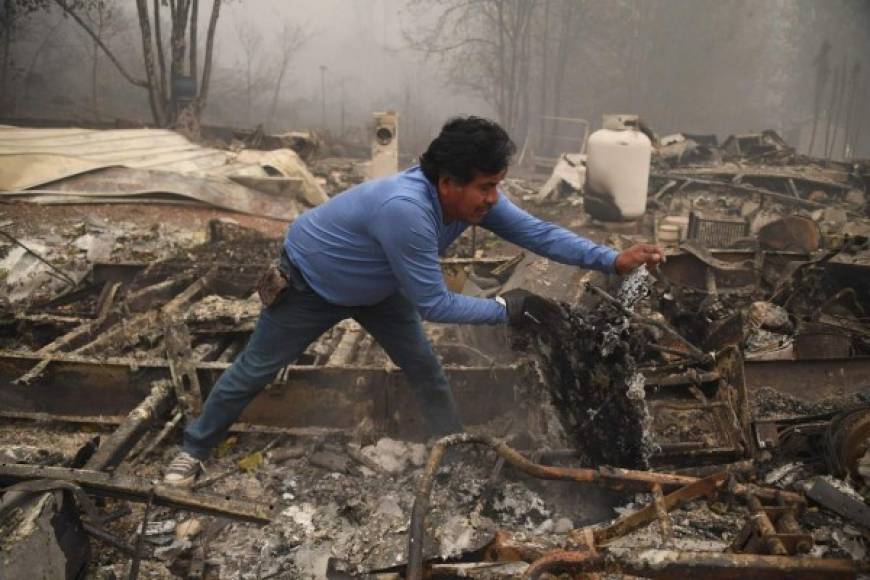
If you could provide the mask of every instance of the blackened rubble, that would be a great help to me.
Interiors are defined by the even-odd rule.
[[[609,278],[572,271],[564,276],[555,263],[518,256],[515,246],[495,245],[481,230],[460,240],[451,266],[473,282],[486,278],[504,284],[512,275],[501,267],[526,260],[526,275],[537,279],[535,290],[564,303],[564,326],[514,337],[516,349],[510,352],[503,333],[432,325],[426,329],[452,374],[458,397],[473,395],[474,431],[505,441],[535,463],[571,470],[586,465],[591,479],[634,483],[619,492],[583,482],[538,480],[484,447],[466,447],[435,472],[422,552],[425,570],[440,577],[514,578],[579,554],[603,570],[650,574],[647,557],[666,567],[704,557],[716,573],[748,576],[771,557],[786,578],[800,568],[819,577],[832,570],[848,578],[866,564],[867,532],[856,519],[813,498],[805,489],[819,489],[818,477],[834,477],[843,495],[867,494],[869,454],[863,441],[867,341],[866,242],[854,236],[845,243],[836,230],[863,232],[863,194],[852,175],[824,195],[806,188],[825,185],[820,178],[797,180],[798,195],[783,189],[794,176],[763,169],[721,167],[715,159],[692,157],[693,163],[717,164],[689,171],[687,155],[657,167],[650,190],[651,211],[634,225],[590,222],[578,194],[533,209],[559,218],[563,224],[615,246],[648,239],[665,216],[681,227],[697,209],[696,228],[713,227],[739,215],[751,223],[728,250],[709,246],[725,238],[697,236],[691,244],[669,250],[648,296],[648,280],[632,277],[621,289]],[[154,505],[145,526],[140,578],[370,578],[394,580],[406,573],[412,507],[427,455],[406,409],[405,389],[372,339],[351,325],[338,325],[263,393],[264,404],[244,430],[270,431],[276,422],[285,433],[233,433],[194,493],[275,506],[272,522],[264,526]],[[164,325],[147,316],[217,267],[212,284],[179,312],[192,335],[191,359],[205,391],[248,338],[259,307],[251,298],[253,282],[280,246],[279,231],[266,237],[223,220],[174,240],[165,228],[136,230],[114,220],[111,252],[88,262],[79,255],[76,279],[91,267],[97,281],[55,301],[55,294],[2,310],[4,400],[21,406],[0,425],[0,464],[79,468],[122,427],[116,427],[152,388],[152,379],[166,378]],[[105,534],[92,536],[88,574],[97,579],[126,577],[146,504],[108,498],[100,509]],[[172,408],[105,479],[152,481],[175,453],[181,414]],[[105,303],[114,305],[92,348],[75,352],[90,342],[59,347],[26,388],[11,385],[40,361],[39,349],[94,318]],[[326,172],[336,191],[359,177],[340,163]],[[830,353],[849,356],[819,361],[812,338],[831,336]],[[107,301],[101,276],[123,271],[116,295]],[[505,185],[518,198],[536,190],[537,184],[519,178]],[[793,222],[766,221],[800,213],[810,236],[795,231]],[[753,528],[764,512],[779,539]],[[83,235],[78,228],[58,235],[58,249]],[[296,412],[300,403],[318,403],[323,414]],[[101,340],[121,320],[131,332]],[[690,342],[682,342],[651,322],[667,325]],[[23,220],[16,220],[16,232],[30,243]],[[767,360],[784,350],[790,354],[787,360]],[[378,392],[377,405],[360,405]],[[625,307],[650,323],[628,316]]]
[[[646,338],[643,333],[631,331],[627,317],[618,307],[603,301],[594,308],[572,306],[562,302],[566,318],[561,326],[548,328],[533,326],[527,339],[540,359],[539,365],[547,381],[554,404],[560,415],[565,431],[573,444],[592,465],[616,465],[638,468],[647,468],[653,448],[649,432],[650,416],[645,401],[643,376],[638,369],[638,361],[643,357]],[[643,297],[645,270],[627,280],[619,290],[624,307],[631,307]]]

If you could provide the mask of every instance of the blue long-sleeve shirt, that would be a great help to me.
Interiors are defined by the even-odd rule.
[[[458,220],[445,224],[436,188],[424,175],[418,165],[392,176],[360,184],[336,196],[324,204],[305,212],[290,226],[284,244],[285,249],[314,291],[328,301],[338,305],[355,306],[376,304],[400,289],[417,307],[424,319],[437,322],[480,323],[493,324],[507,322],[506,308],[496,300],[476,298],[450,292],[444,282],[438,258],[470,224]],[[502,194],[480,225],[516,245],[558,262],[611,272],[618,252],[525,213]]]

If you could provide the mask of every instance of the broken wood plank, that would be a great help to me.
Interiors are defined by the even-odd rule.
[[[202,392],[196,369],[196,364],[193,360],[190,334],[186,324],[178,318],[168,316],[164,318],[164,344],[169,365],[173,388],[180,407],[186,420],[191,420],[201,412],[202,404]]]
[[[168,435],[176,428],[183,418],[183,414],[179,411],[172,410],[172,417],[146,446],[139,451],[134,453],[130,458],[133,463],[137,463],[149,456],[157,446],[159,446]]]
[[[185,419],[191,420],[201,412],[202,404],[202,392],[193,358],[190,333],[180,311],[188,305],[201,292],[210,285],[218,269],[213,266],[205,275],[192,284],[161,309],[161,319],[164,332],[164,345],[170,369],[171,377],[177,400]]]
[[[109,314],[109,308],[101,308],[94,320],[88,321],[73,329],[38,350],[36,354],[47,355],[68,349],[78,342],[88,340],[95,335],[106,322]],[[28,385],[41,376],[51,360],[52,356],[47,356],[26,373],[14,381],[19,384]],[[108,296],[104,299],[111,303],[121,283],[113,283],[108,291]]]
[[[135,446],[145,433],[156,423],[163,420],[174,404],[174,394],[168,383],[160,381],[156,383],[151,392],[137,407],[132,410],[126,419],[98,449],[86,464],[85,469],[98,471],[111,470],[122,462],[131,449]]]
[[[123,319],[90,342],[79,347],[72,351],[77,354],[93,354],[108,345],[116,346],[120,343],[125,345],[140,340],[143,335],[149,332],[158,336],[161,331],[161,314],[166,311],[175,313],[188,304],[203,290],[207,287],[216,272],[216,268],[212,268],[207,274],[190,285],[164,305],[161,310],[150,310],[137,315],[129,319]]]
[[[0,480],[4,485],[39,479],[46,479],[72,482],[84,489],[87,493],[145,503],[153,492],[155,506],[158,505],[257,523],[269,523],[275,506],[246,500],[232,499],[228,496],[219,496],[210,494],[196,493],[173,487],[154,483],[148,479],[129,476],[112,475],[90,470],[0,463]]]

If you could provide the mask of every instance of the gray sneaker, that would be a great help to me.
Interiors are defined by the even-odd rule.
[[[196,479],[198,475],[204,471],[203,465],[200,460],[186,452],[180,451],[169,465],[165,473],[163,481],[169,485],[184,487],[192,485]]]

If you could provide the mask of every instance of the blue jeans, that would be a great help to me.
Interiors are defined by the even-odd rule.
[[[422,409],[428,436],[441,436],[462,430],[452,393],[442,368],[423,329],[421,318],[413,304],[399,292],[372,306],[345,307],[326,302],[307,285],[298,270],[287,262],[285,257],[281,266],[290,276],[291,284],[275,304],[262,310],[249,342],[230,367],[221,375],[204,404],[202,414],[185,428],[183,450],[202,460],[206,459],[212,448],[225,438],[229,428],[238,418],[244,409],[266,385],[272,381],[280,369],[292,363],[321,334],[343,319],[353,318],[376,339],[397,366],[403,370]]]

